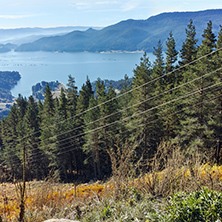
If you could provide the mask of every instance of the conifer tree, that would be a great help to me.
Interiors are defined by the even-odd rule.
[[[108,100],[108,96],[106,92],[105,91],[105,83],[99,77],[96,83],[96,94],[99,107],[100,119],[101,119],[99,123],[100,129],[98,133],[99,144],[100,150],[100,154],[101,158],[103,161],[103,163],[101,163],[101,167],[103,167],[103,169],[102,173],[108,175],[109,175],[111,171],[110,160],[109,156],[107,152],[107,151],[110,147],[109,148],[110,143],[109,142],[108,127],[106,126],[108,123],[109,122],[107,118],[106,117],[108,114],[108,104],[106,101]]]
[[[65,91],[62,87],[61,89],[59,98],[57,101],[56,110],[56,114],[57,123],[54,132],[56,136],[56,145],[55,149],[56,153],[56,161],[55,165],[59,171],[60,178],[64,181],[68,181],[68,173],[72,167],[70,165],[71,161],[68,159],[72,158],[71,152],[68,152],[70,148],[69,133],[65,133],[70,130],[69,129],[69,124],[67,120],[68,116],[67,98],[66,97]]]
[[[156,143],[158,139],[157,133],[155,125],[156,117],[156,110],[151,108],[154,107],[154,100],[147,100],[153,96],[155,88],[154,83],[146,84],[153,79],[151,64],[148,57],[146,53],[144,53],[143,57],[141,57],[140,65],[137,65],[135,69],[134,68],[134,73],[132,85],[133,89],[135,89],[133,92],[133,104],[140,104],[134,108],[134,115],[136,116],[133,120],[133,124],[138,127],[137,130],[136,135],[132,135],[136,143],[140,142],[137,153],[139,159],[142,155],[146,158],[150,158],[155,151]],[[153,109],[148,112],[149,109]]]
[[[212,147],[214,147],[215,151],[215,156],[218,164],[222,163],[222,152],[221,154],[222,148],[222,97],[222,87],[220,84],[214,92],[211,98],[211,103],[212,109],[211,107],[211,112],[208,113],[209,119],[208,123],[211,130],[210,137],[211,148]],[[221,52],[222,44],[222,27],[220,24],[220,30],[218,34],[217,44],[216,45],[216,49],[219,50],[215,53],[213,58],[216,62],[216,69],[221,68],[222,60],[222,50]],[[222,72],[220,69],[214,76],[214,82],[217,83],[221,83],[222,81]]]
[[[198,50],[197,45],[198,39],[196,39],[196,30],[194,25],[193,24],[193,20],[191,19],[189,24],[188,24],[186,29],[185,30],[186,34],[186,38],[184,42],[183,43],[182,48],[180,51],[180,59],[181,57],[180,65],[184,65],[191,62],[192,61],[196,58],[197,50]]]
[[[39,159],[43,158],[43,154],[41,150],[40,150],[38,146],[40,141],[39,138],[40,134],[39,127],[40,124],[39,119],[39,112],[37,103],[35,102],[33,97],[31,96],[30,96],[28,101],[27,110],[24,117],[24,130],[26,131],[27,137],[25,140],[27,145],[27,157],[26,155],[27,161],[27,169],[28,175],[30,180],[35,178],[40,179],[42,175],[43,169],[42,161],[39,161]]]
[[[77,171],[79,172],[83,172],[84,168],[83,162],[84,160],[83,146],[85,142],[84,137],[84,117],[87,112],[85,111],[88,109],[89,103],[90,98],[93,94],[91,83],[88,77],[87,78],[86,83],[84,84],[79,92],[79,96],[77,100],[76,112],[77,116],[75,119],[75,126],[78,128],[72,134],[77,136],[71,141],[75,148],[75,153],[77,154],[76,159],[76,163]]]
[[[70,173],[71,172],[77,171],[77,176],[81,170],[83,156],[82,158],[82,152],[80,148],[81,144],[78,144],[78,138],[75,137],[78,136],[76,135],[84,133],[83,132],[80,127],[79,130],[72,130],[78,128],[81,124],[82,122],[79,123],[78,119],[79,117],[79,113],[81,113],[82,112],[76,109],[78,109],[77,105],[78,97],[78,90],[76,85],[75,84],[75,79],[70,74],[68,77],[68,82],[66,91],[67,99],[67,114],[68,112],[67,130],[71,132],[66,134],[66,136],[71,138],[67,141],[69,145],[68,146],[68,150],[69,148],[70,152],[68,152],[69,156],[68,161],[70,169]],[[73,179],[75,175],[71,174],[71,176]],[[81,163],[79,164],[80,161]]]
[[[89,108],[90,110],[86,113],[84,117],[84,121],[86,125],[85,130],[85,138],[84,151],[86,155],[85,165],[88,165],[88,170],[90,174],[91,171],[94,175],[94,178],[101,179],[101,161],[99,143],[98,133],[99,131],[99,122],[98,120],[100,116],[99,109],[99,107],[95,107],[98,105],[96,99],[92,94],[89,101]],[[93,168],[93,173],[92,171]]]
[[[115,145],[117,140],[117,137],[118,139],[120,135],[119,135],[121,128],[121,122],[119,122],[121,116],[119,112],[118,113],[119,109],[120,109],[119,104],[117,99],[113,99],[117,96],[112,84],[110,84],[107,94],[107,100],[110,102],[107,102],[106,107],[106,116],[109,116],[106,118],[106,122],[109,126],[107,127],[108,141],[108,145],[109,149]],[[117,123],[114,123],[115,122]]]
[[[153,78],[160,78],[156,81],[155,82],[155,94],[158,94],[164,90],[164,79],[162,78],[165,73],[164,61],[162,47],[161,41],[159,39],[158,43],[157,48],[154,47],[153,55],[157,58],[154,61],[152,70],[153,74]]]
[[[209,102],[212,94],[209,90],[205,90],[205,88],[213,84],[214,80],[214,75],[208,75],[204,77],[205,74],[209,73],[215,69],[215,62],[212,55],[209,55],[203,58],[202,58],[195,64],[190,67],[184,74],[184,80],[189,81],[195,78],[199,77],[199,79],[187,85],[182,89],[184,89],[183,93],[186,94],[196,91],[196,94],[192,98],[188,97],[185,101],[187,107],[184,118],[181,121],[181,125],[183,125],[183,129],[180,133],[181,137],[180,141],[186,146],[193,150],[207,150],[209,144],[209,140],[211,132],[210,131],[208,122],[209,118],[209,112],[211,112],[211,106]],[[212,23],[210,20],[207,27],[204,31],[202,36],[203,38],[201,46],[198,48],[197,57],[201,57],[211,52],[215,49],[215,43],[216,41],[214,33],[212,31]]]
[[[78,96],[78,92],[77,88],[75,84],[75,79],[70,74],[68,77],[68,82],[67,86],[68,88],[66,89],[67,97],[67,101],[69,116],[74,116],[76,113],[76,109]]]
[[[160,114],[163,126],[164,139],[168,141],[168,140],[172,140],[174,137],[175,139],[177,127],[179,123],[179,119],[177,114],[178,108],[178,102],[170,102],[171,101],[172,101],[179,96],[180,96],[181,92],[178,90],[173,89],[178,86],[182,80],[182,74],[176,70],[174,70],[178,67],[176,64],[177,60],[178,52],[176,49],[176,45],[172,32],[170,32],[169,36],[166,42],[167,49],[166,54],[166,62],[165,71],[166,73],[164,77],[164,94],[162,98],[163,103],[169,102],[171,104],[167,104],[161,108]]]
[[[126,74],[124,77],[124,82],[122,86],[121,87],[120,97],[118,101],[119,101],[119,109],[122,110],[120,114],[121,114],[121,119],[127,119],[121,122],[120,121],[121,127],[120,137],[122,138],[122,142],[126,141],[124,140],[129,140],[129,139],[131,132],[132,131],[134,130],[130,123],[131,121],[130,117],[131,117],[133,113],[132,104],[132,94],[130,91],[132,88],[129,77]]]
[[[49,86],[49,84],[48,83],[45,89],[45,96],[41,118],[41,126],[40,124],[41,133],[40,137],[41,141],[41,149],[44,153],[46,157],[44,162],[47,169],[47,166],[49,171],[51,167],[52,168],[53,168],[56,161],[56,155],[54,152],[56,146],[55,144],[54,131],[55,117],[54,119],[55,111],[55,104],[51,90]]]
[[[176,44],[174,39],[173,34],[174,33],[170,32],[166,42],[167,49],[166,54],[166,68],[165,66],[166,73],[172,72],[175,68],[175,64],[177,60],[177,57],[178,53],[176,49]],[[168,80],[167,83],[169,82]]]
[[[61,87],[59,102],[59,106],[58,108],[60,116],[64,119],[67,119],[68,115],[67,104],[67,100],[64,89],[62,88]]]
[[[20,151],[18,148],[18,143],[17,139],[18,139],[17,125],[19,121],[18,114],[18,110],[16,104],[12,104],[14,105],[11,107],[9,115],[2,121],[2,129],[1,127],[2,133],[2,140],[4,148],[3,150],[4,156],[3,158],[8,168],[12,169],[11,170],[12,175],[16,177],[20,177],[22,175],[21,164],[20,155]]]

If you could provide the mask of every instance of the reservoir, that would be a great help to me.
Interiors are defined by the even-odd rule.
[[[132,78],[133,74],[133,70],[136,66],[136,64],[140,65],[140,59],[144,53],[90,53],[88,52],[72,53],[37,52],[16,52],[12,51],[10,52],[0,54],[0,71],[17,71],[21,74],[21,79],[18,83],[12,90],[12,93],[16,98],[19,93],[23,96],[29,97],[31,94],[31,87],[37,83],[43,81],[59,81],[66,85],[68,79],[68,75],[72,75],[75,79],[77,88],[81,89],[82,84],[86,82],[87,75],[91,82],[96,81],[98,77],[102,79],[115,80],[123,79],[125,74]],[[154,56],[151,52],[147,54],[151,61],[154,61]]]

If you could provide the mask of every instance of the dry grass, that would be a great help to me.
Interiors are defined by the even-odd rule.
[[[135,178],[135,170],[139,168],[139,161],[136,165],[132,165],[131,159],[134,149],[126,143],[122,148],[117,146],[113,149],[109,151],[113,166],[113,177],[106,183],[99,182],[92,184],[80,184],[82,185],[56,183],[52,180],[27,182],[25,209],[26,207],[25,217],[25,221],[30,222],[34,221],[39,222],[54,217],[58,218],[79,219],[82,221],[117,221],[125,217],[130,218],[134,217],[139,218],[143,221],[150,216],[147,214],[143,214],[139,211],[145,211],[151,208],[149,200],[158,200],[181,191],[192,192],[200,189],[204,186],[214,190],[221,191],[222,182],[222,166],[210,165],[205,162],[203,157],[197,153],[191,156],[184,152],[177,146],[172,146],[170,143],[162,142],[158,148],[157,152],[152,161],[148,164],[149,172],[140,175],[139,177]],[[19,213],[19,199],[14,184],[4,183],[0,185],[0,215],[3,221],[16,221]],[[162,203],[158,202],[155,207],[162,210]],[[145,197],[147,201],[141,202]]]
[[[210,160],[207,160],[206,156],[197,152],[191,155],[182,150],[179,146],[174,146],[169,143],[162,142],[159,146],[155,155],[153,159],[149,165],[150,169],[148,173],[141,175],[137,180],[136,187],[142,191],[146,193],[150,193],[154,197],[166,197],[181,191],[188,192],[192,192],[200,189],[205,186],[212,190],[221,191],[222,182],[222,166],[210,165]]]

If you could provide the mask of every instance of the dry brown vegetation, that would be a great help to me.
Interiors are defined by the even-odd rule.
[[[140,221],[155,221],[157,211],[160,216],[168,202],[166,198],[180,191],[191,192],[207,187],[212,190],[221,191],[222,182],[222,166],[210,165],[206,158],[197,152],[191,155],[182,151],[179,146],[174,146],[169,143],[162,142],[159,146],[154,158],[150,162],[145,164],[149,170],[145,173],[139,172],[142,167],[140,161],[132,165],[131,158],[135,148],[130,147],[127,143],[122,147],[117,146],[113,149],[109,151],[112,163],[113,177],[104,183],[100,181],[92,184],[65,184],[59,183],[52,176],[43,181],[37,181],[27,182],[25,200],[25,221],[29,222],[34,221],[38,222],[52,218],[58,218],[79,219],[80,221],[129,221],[129,218],[136,218]],[[2,183],[0,186],[0,215],[3,222],[10,221],[17,221],[19,213],[19,190],[15,189],[15,184],[9,183]]]

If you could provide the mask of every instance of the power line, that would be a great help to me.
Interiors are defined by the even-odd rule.
[[[95,130],[99,130],[115,124],[132,118],[158,108],[169,104],[171,103],[179,100],[196,94],[202,91],[204,91],[213,88],[213,87],[221,85],[221,82],[213,85],[208,86],[200,90],[200,89],[195,90],[185,95],[181,96],[177,98],[161,104],[146,110],[139,113],[135,113],[134,115],[118,120],[102,126],[96,128],[70,137],[62,140],[56,141],[58,142],[62,142],[82,136],[83,136],[88,133],[94,132]],[[57,142],[54,142],[54,143],[50,144],[40,147],[38,147],[38,149],[42,149],[49,146]],[[69,141],[68,142],[69,144]]]
[[[52,150],[52,154],[53,154],[57,156],[73,151],[79,148],[80,147],[78,147],[73,148],[72,146],[74,145],[70,145],[68,146],[62,147],[58,152],[56,155],[54,152],[57,152],[56,150],[53,152]],[[190,107],[192,107],[202,103],[202,102],[195,104],[191,106],[183,108],[183,109],[176,112],[173,112],[167,115],[166,117],[176,114],[180,113],[184,111]],[[147,125],[143,123],[144,124],[137,125],[139,126],[134,126],[133,129],[133,130],[134,130],[145,125]],[[222,95],[218,95],[220,96],[216,96],[208,99],[209,100],[213,101],[213,100],[218,98],[222,96]],[[156,120],[149,121],[147,124],[150,124],[155,122],[159,120],[160,119],[156,119]],[[42,154],[35,156],[31,156],[31,158],[36,157],[40,157],[42,159],[40,156],[46,154]],[[121,133],[123,134],[127,132],[132,130],[132,129],[128,129]],[[71,147],[72,147],[72,148],[68,150],[66,149],[70,147]],[[28,163],[31,163],[35,162],[34,160],[30,162]],[[95,144],[93,143],[95,142],[91,143],[91,144]],[[42,158],[46,158],[48,157],[44,157]],[[110,136],[111,138],[111,135],[107,135]],[[77,143],[79,144],[82,142]],[[155,115],[154,113],[153,117]],[[117,129],[118,130],[121,128]],[[62,145],[64,145],[63,143]]]
[[[56,137],[61,136],[68,133],[71,133],[72,131],[80,129],[89,125],[100,121],[104,119],[106,119],[110,117],[126,110],[142,104],[143,103],[156,98],[169,92],[171,92],[176,89],[178,89],[182,87],[195,81],[199,80],[212,74],[217,72],[218,71],[222,70],[222,67],[210,72],[205,74],[201,76],[189,81],[189,82],[184,83],[173,88],[160,93],[160,94],[154,96],[140,102],[131,106],[129,106],[123,109],[96,120],[80,126],[76,127],[73,129],[69,130],[65,132],[59,133],[61,134],[53,135],[53,136],[41,141],[37,142],[33,144],[27,146],[31,146],[36,145],[44,141],[55,138],[56,140]],[[63,120],[62,122],[64,122]],[[23,137],[22,139],[24,139]],[[5,147],[7,147],[6,145]],[[13,152],[12,150],[11,152]]]
[[[164,75],[158,77],[145,83],[130,90],[124,93],[120,94],[115,97],[105,101],[104,102],[97,105],[84,111],[80,113],[70,117],[65,120],[61,121],[50,126],[48,126],[42,129],[49,128],[54,127],[54,126],[62,123],[79,116],[84,114],[94,109],[106,104],[107,103],[119,98],[138,89],[156,81],[179,70],[184,68],[200,60],[221,50],[222,50],[222,48],[220,48],[213,51],[196,59],[186,64],[179,67],[172,71],[167,73]],[[20,141],[26,138],[36,134],[42,131],[40,130],[25,136],[22,138],[12,141],[11,143]]]

